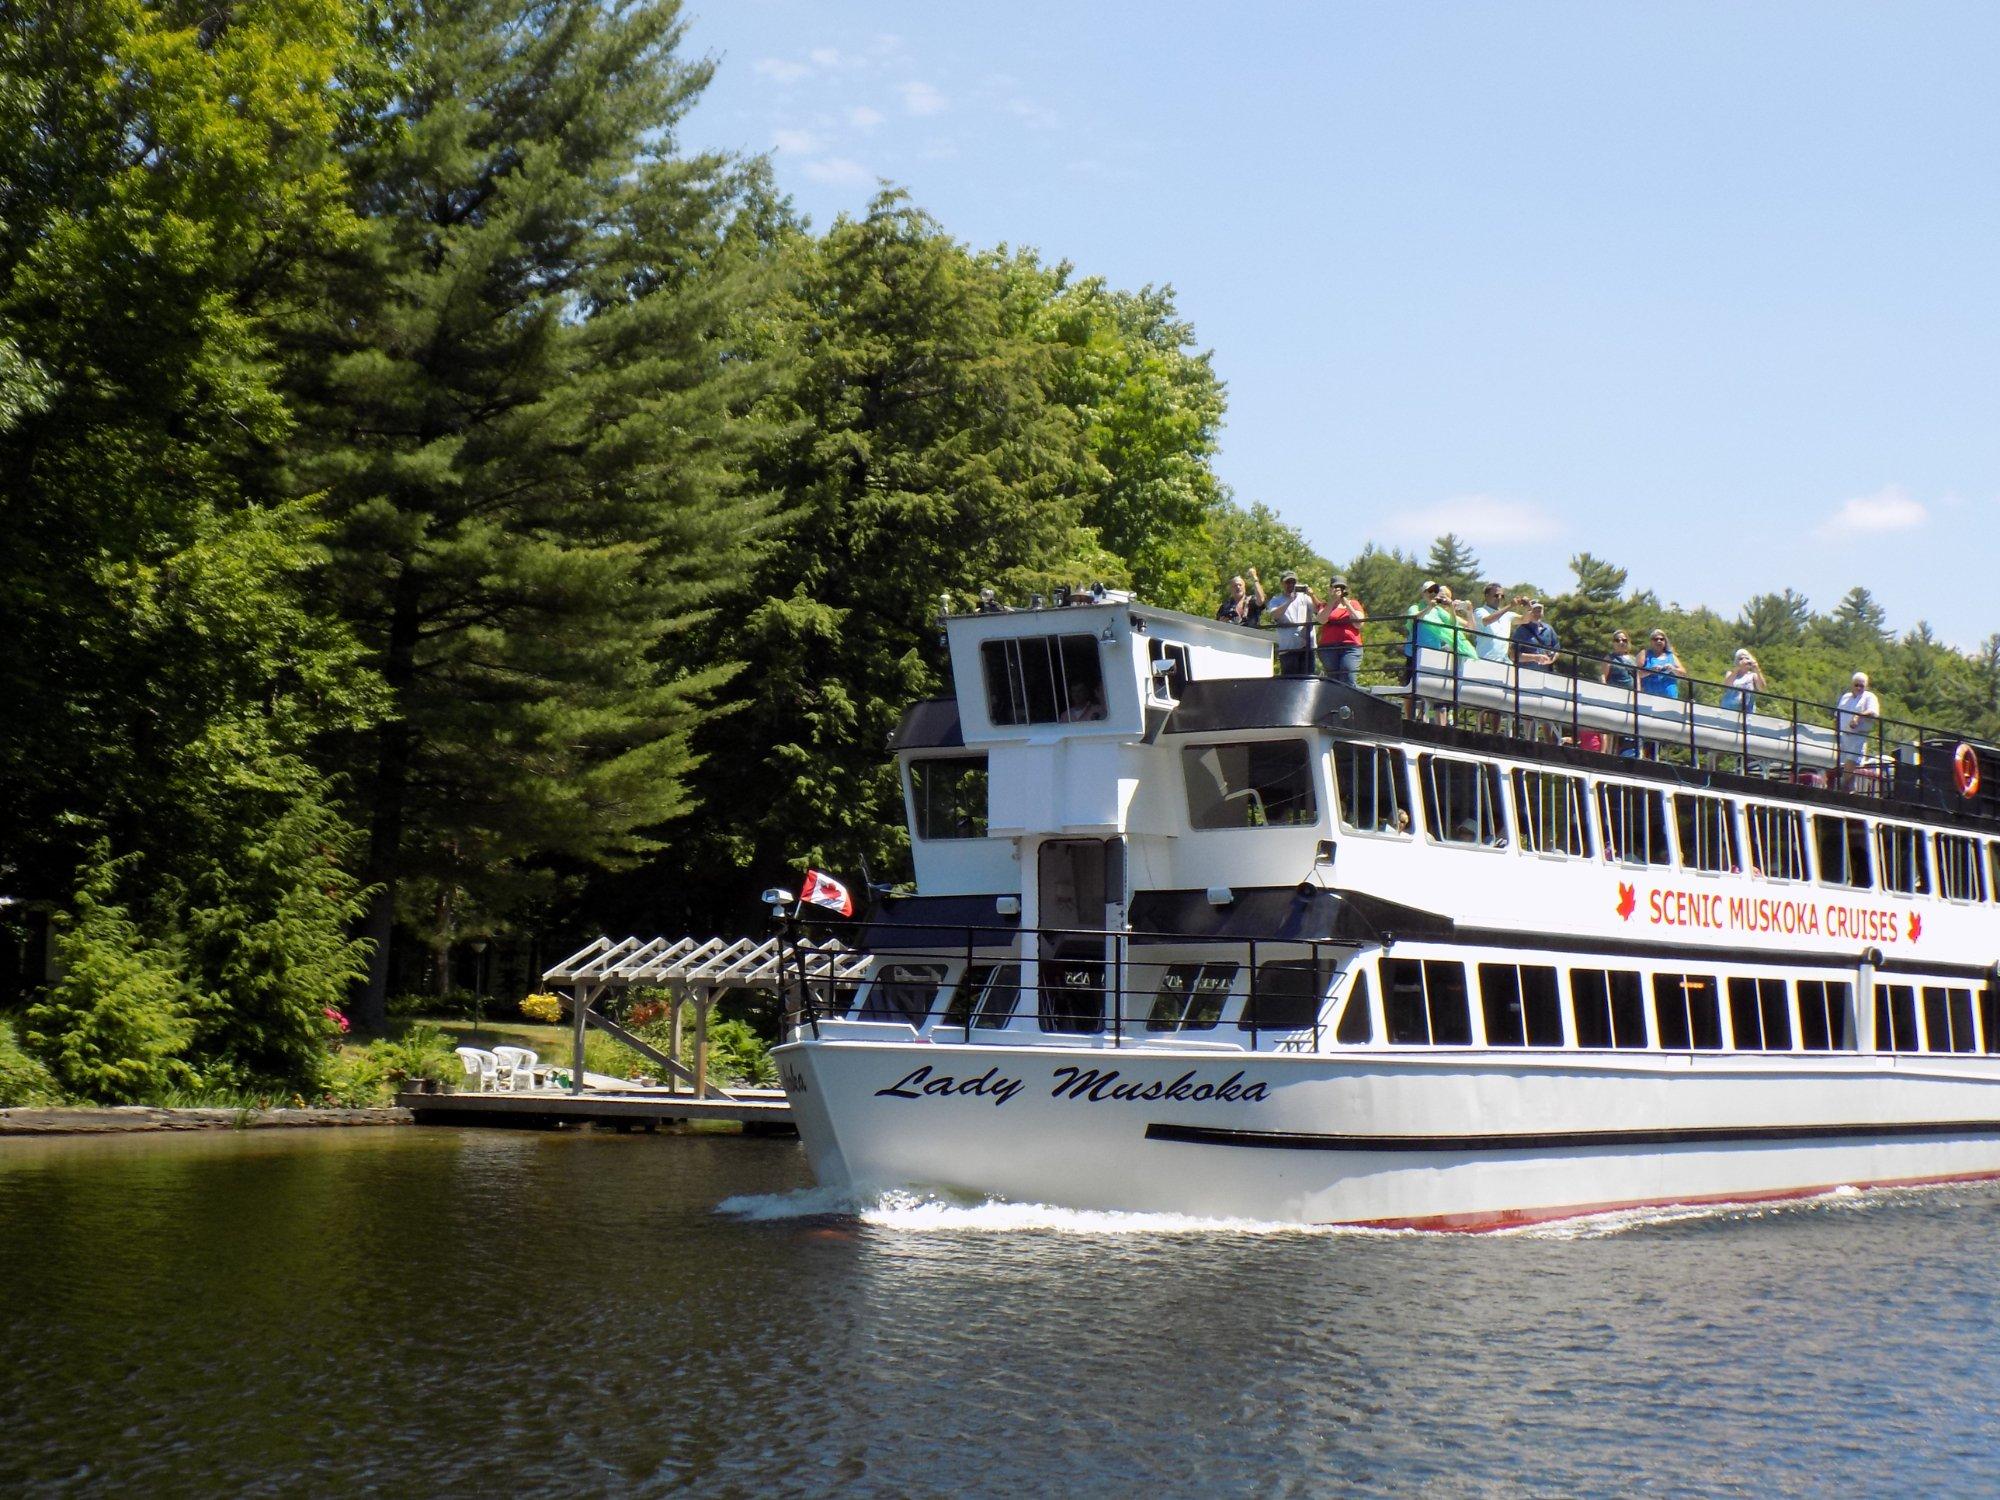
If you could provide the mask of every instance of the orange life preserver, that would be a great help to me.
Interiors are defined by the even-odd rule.
[[[1969,798],[1977,793],[1981,780],[1978,756],[1973,747],[1966,743],[1961,742],[1954,753],[1953,762],[1956,784],[1961,796]]]

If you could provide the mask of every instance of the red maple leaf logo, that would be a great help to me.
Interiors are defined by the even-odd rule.
[[[1921,937],[1922,927],[1922,919],[1920,914],[1913,912],[1909,914],[1908,927],[1909,940],[1915,942]]]
[[[1632,884],[1620,882],[1618,886],[1619,899],[1616,910],[1621,919],[1630,919],[1636,904],[1635,888]]]

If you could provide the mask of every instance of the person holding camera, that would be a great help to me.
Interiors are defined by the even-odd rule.
[[[1256,569],[1253,565],[1247,571],[1250,583],[1247,589],[1244,575],[1232,577],[1216,616],[1219,621],[1246,626],[1256,626],[1266,604],[1266,596]]]
[[[1314,674],[1313,627],[1319,604],[1308,588],[1300,584],[1295,572],[1287,569],[1282,578],[1282,593],[1271,597],[1263,612],[1278,631],[1279,674],[1287,676],[1310,676]]]
[[[1318,656],[1322,675],[1358,689],[1358,670],[1361,653],[1361,626],[1367,617],[1365,606],[1351,595],[1348,579],[1336,577],[1330,581],[1329,600],[1318,608]]]
[[[1477,656],[1483,660],[1503,663],[1509,660],[1514,631],[1529,603],[1525,596],[1518,596],[1510,603],[1506,600],[1503,587],[1497,583],[1488,583],[1484,589],[1484,602],[1473,611],[1479,627],[1474,643]]]

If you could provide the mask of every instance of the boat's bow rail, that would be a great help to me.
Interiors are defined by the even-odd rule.
[[[804,923],[789,924],[779,946],[788,1034],[870,1036],[882,1040],[1032,1043],[1039,1040],[1236,1050],[1320,1051],[1330,1038],[1348,963],[1368,940],[1359,935],[1326,936],[1274,931],[1253,936],[1225,928],[1211,933],[931,925],[901,922],[860,939],[870,962],[858,973],[854,953],[836,949]]]

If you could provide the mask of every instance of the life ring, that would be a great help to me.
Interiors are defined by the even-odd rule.
[[[1971,745],[1961,742],[1954,751],[1953,766],[1957,789],[1962,797],[1970,798],[1978,792],[1981,782],[1980,766],[1977,754]]]

